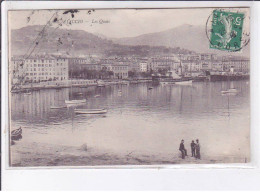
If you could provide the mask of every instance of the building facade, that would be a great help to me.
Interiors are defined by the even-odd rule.
[[[148,71],[148,67],[147,62],[140,62],[139,65],[139,71],[142,72],[147,72]]]
[[[45,57],[30,57],[26,59],[11,59],[11,68],[9,69],[12,69],[13,79],[19,79],[23,82],[35,82],[59,80],[60,81],[64,80],[68,80],[68,60],[69,59],[60,57],[47,56]]]

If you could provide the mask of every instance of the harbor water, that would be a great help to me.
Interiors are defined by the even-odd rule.
[[[148,157],[146,164],[160,164],[160,158],[168,157],[168,164],[183,162],[179,157],[179,145],[181,140],[185,139],[185,145],[190,156],[190,144],[192,140],[200,139],[202,161],[206,163],[217,161],[222,162],[241,162],[250,160],[250,86],[247,80],[242,81],[210,82],[196,82],[191,85],[152,85],[152,83],[144,83],[124,85],[115,85],[102,87],[92,86],[84,88],[78,87],[57,89],[47,89],[31,92],[31,94],[11,93],[11,130],[22,127],[23,131],[22,138],[11,146],[11,165],[18,166],[33,166],[42,165],[78,165],[71,160],[66,161],[66,157],[78,157],[96,149],[90,163],[83,158],[79,165],[126,164],[136,164],[127,159],[120,163],[120,157],[125,158],[132,155]],[[97,109],[106,107],[108,113],[100,115],[75,115],[75,108]],[[61,107],[66,106],[65,100],[87,99],[87,102],[81,105],[58,109],[51,109],[52,106]],[[98,152],[113,156],[120,156],[117,163],[112,156],[103,161],[96,162]],[[237,95],[222,95],[221,91],[229,89],[235,87],[238,91]],[[47,163],[53,158],[60,158],[54,163]],[[65,153],[66,149],[70,150]],[[156,161],[152,160],[157,157]]]

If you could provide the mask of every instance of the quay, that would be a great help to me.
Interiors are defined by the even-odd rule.
[[[118,85],[126,85],[134,83],[145,83],[153,81],[150,79],[129,80],[91,80],[77,79],[73,79],[75,80],[53,81],[49,81],[37,83],[31,83],[15,86],[12,87],[11,90],[12,93],[16,93],[33,91],[45,89],[56,89],[74,87],[83,87],[98,86],[101,82],[105,85],[103,86]]]

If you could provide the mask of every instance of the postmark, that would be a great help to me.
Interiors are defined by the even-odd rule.
[[[215,9],[209,17],[206,24],[206,33],[210,43],[208,48],[231,52],[237,52],[242,50],[242,48],[246,46],[250,41],[250,34],[246,29],[244,26],[249,20],[249,16],[242,12],[238,11],[223,9]]]
[[[244,14],[242,13],[235,13],[222,11],[218,10],[213,10],[212,27],[211,36],[210,40],[211,40],[210,48],[232,51],[239,49],[241,49],[242,33]]]

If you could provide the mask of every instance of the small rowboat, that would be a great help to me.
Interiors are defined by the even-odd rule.
[[[102,114],[107,113],[107,109],[76,109],[74,110],[76,114]]]
[[[189,81],[176,81],[175,84],[178,85],[192,85],[192,80],[187,80]]]
[[[237,94],[238,93],[237,89],[233,88],[234,89],[229,89],[225,91],[221,91],[222,94]]]
[[[21,127],[12,131],[11,132],[11,140],[20,140],[18,139],[22,138],[22,128]]]
[[[82,99],[84,100],[65,100],[65,103],[68,104],[76,104],[85,103],[86,101],[86,99]]]
[[[67,106],[60,106],[62,107],[55,106],[51,106],[50,109],[60,109],[67,108]]]

